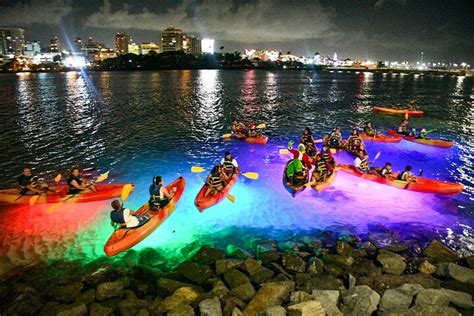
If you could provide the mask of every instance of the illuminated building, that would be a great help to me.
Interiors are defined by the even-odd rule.
[[[194,55],[198,55],[202,53],[201,39],[200,41],[200,39],[193,36],[191,36],[190,39],[190,53]]]
[[[36,55],[41,53],[41,49],[40,44],[38,41],[34,41],[30,42],[26,42],[26,44],[24,50],[24,56],[28,58],[31,58]]]
[[[182,37],[181,45],[183,53],[184,52],[188,54],[190,53],[190,36],[187,36],[189,35],[183,33],[181,39]]]
[[[19,56],[23,55],[24,46],[25,46],[24,30],[20,28],[0,28],[0,55],[3,55],[13,57]]]
[[[161,51],[164,52],[170,52],[181,51],[182,49],[182,30],[175,28],[171,26],[162,32],[161,39]]]
[[[105,47],[100,49],[99,60],[103,60],[111,58],[115,58],[117,56],[115,51],[113,50],[115,49],[105,48]]]
[[[49,44],[48,47],[48,52],[53,53],[59,53],[61,52],[60,47],[60,42],[58,37],[55,37],[51,39]]]
[[[115,48],[117,55],[121,55],[128,54],[129,52],[129,45],[130,39],[129,35],[128,35],[124,33],[117,33],[115,37]]]
[[[146,55],[150,54],[150,52],[160,53],[160,47],[158,44],[151,42],[145,42],[140,45],[140,50],[141,54]]]
[[[128,46],[128,53],[131,54],[139,55],[140,53],[140,49],[139,45],[138,45],[135,43],[130,43]]]
[[[84,44],[81,39],[82,38],[75,38],[73,44],[73,51],[76,52],[82,52],[84,48]]]
[[[213,54],[214,52],[214,39],[202,39],[201,41],[201,45],[202,53],[206,53]]]
[[[295,55],[287,54],[283,54],[285,55],[280,55],[278,59],[282,61],[283,62],[291,62],[289,61],[303,62],[302,58],[299,57]],[[272,59],[274,55],[271,55]]]
[[[280,55],[280,51],[276,50],[277,49],[265,50],[261,49],[257,50],[253,49],[245,49],[245,54],[248,59],[257,59],[261,61],[276,61],[279,59]],[[290,57],[288,56],[292,56],[294,55],[286,55],[289,59]],[[295,56],[297,59],[298,57]]]

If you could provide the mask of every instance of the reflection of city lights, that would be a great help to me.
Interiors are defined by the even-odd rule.
[[[213,54],[214,52],[214,39],[202,39],[201,42],[202,52],[205,53]]]

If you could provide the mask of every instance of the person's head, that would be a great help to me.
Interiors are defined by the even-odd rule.
[[[298,147],[298,151],[301,152],[305,152],[306,148],[303,144],[299,144]]]
[[[230,151],[226,151],[224,157],[226,158],[224,159],[230,160],[232,159],[232,155]]]
[[[358,135],[358,132],[356,128],[353,128],[352,131],[352,135]]]
[[[388,162],[385,164],[385,168],[389,170],[393,169],[392,168],[392,164],[389,162]]]
[[[154,176],[153,179],[153,184],[156,185],[161,185],[163,184],[163,180],[161,176]]]
[[[409,166],[406,166],[405,171],[411,171],[412,170],[412,166],[411,165],[407,165]]]
[[[319,154],[316,155],[316,160],[318,161],[322,159],[322,156]]]
[[[215,165],[212,170],[212,173],[217,174],[221,172],[221,166],[219,165]]]
[[[323,144],[322,149],[324,151],[326,151],[330,148],[326,145],[328,144]]]
[[[337,127],[333,130],[336,132],[340,132],[340,128],[338,127]]]
[[[372,127],[372,125],[371,121],[368,121],[366,124],[367,127]]]
[[[117,211],[121,209],[122,207],[121,202],[120,204],[119,200],[116,200],[112,201],[111,205],[113,209]]]
[[[31,176],[32,172],[31,168],[26,166],[26,167],[23,168],[23,170],[22,174],[26,176]]]
[[[234,125],[236,125],[238,123],[237,120],[234,119],[232,123]]]
[[[80,175],[80,171],[78,167],[75,167],[71,169],[71,175],[77,177]]]
[[[426,133],[426,129],[424,128],[422,128],[421,131],[421,133]]]
[[[307,135],[311,135],[312,133],[309,127],[306,127],[303,132],[303,134]]]
[[[359,150],[358,152],[358,156],[361,158],[362,158],[366,155],[365,154],[364,150]]]

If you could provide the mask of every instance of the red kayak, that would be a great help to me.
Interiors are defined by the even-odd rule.
[[[244,134],[238,133],[234,133],[233,136],[242,140],[249,143],[265,145],[268,141],[268,137],[262,135],[258,135],[254,137],[248,137]]]
[[[143,225],[135,228],[120,228],[114,231],[104,246],[104,252],[109,256],[114,256],[132,247],[137,244],[148,236],[154,231],[174,212],[176,205],[183,193],[185,186],[185,178],[180,177],[166,187],[170,193],[175,192],[170,202],[159,211],[151,212],[149,210],[149,205],[147,201],[137,212],[139,214],[143,214],[149,211],[150,220]]]
[[[373,107],[373,110],[376,112],[381,112],[389,114],[401,115],[405,115],[407,113],[412,116],[421,116],[425,113],[423,111],[419,110],[398,109],[382,107]]]
[[[364,133],[361,133],[360,136],[363,140],[369,141],[380,142],[385,142],[396,143],[401,141],[403,139],[399,136],[393,136],[391,135],[387,136],[383,134],[376,134],[374,138],[374,136],[370,136]]]
[[[70,195],[68,185],[52,186],[51,188],[57,192],[49,192],[44,195],[40,195],[34,204],[59,203],[59,202],[70,203],[83,203],[110,199],[120,197],[124,184],[97,184],[95,186],[98,192],[89,192]],[[5,190],[0,190],[0,204],[29,204],[30,198],[34,195],[20,195],[18,189],[9,189]],[[132,189],[133,191],[134,185]]]
[[[406,136],[397,132],[397,131],[390,129],[391,130],[387,130],[387,133],[394,136],[398,136],[403,138],[405,140],[425,145],[429,146],[445,148],[449,148],[453,146],[454,142],[454,141],[443,140],[439,139],[421,138],[417,138],[410,136]]]
[[[228,194],[232,187],[234,186],[238,179],[238,174],[234,174],[230,180],[220,192],[216,192],[213,196],[209,194],[206,198],[204,196],[207,190],[207,186],[205,183],[197,195],[195,199],[194,203],[200,212],[202,212],[206,209],[215,205],[224,199],[226,194]]]
[[[419,192],[428,193],[443,194],[448,195],[460,193],[463,189],[463,184],[454,183],[419,177],[416,178],[416,182],[411,183],[406,181],[389,179],[379,176],[378,173],[372,174],[367,174],[359,172],[354,166],[348,165],[339,165],[339,170],[364,179],[402,189]],[[392,173],[393,177],[397,177],[398,174]]]

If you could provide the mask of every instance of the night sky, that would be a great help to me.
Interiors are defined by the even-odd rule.
[[[474,36],[473,1],[397,0],[368,0],[272,1],[224,0],[216,1],[166,0],[162,1],[144,0],[131,1],[121,0],[78,0],[74,1],[42,0],[20,1],[0,0],[0,27],[21,27],[26,29],[26,40],[39,40],[44,47],[52,36],[75,38],[92,36],[97,40],[113,48],[114,34],[119,31],[129,33],[136,43],[151,41],[158,42],[161,30],[171,25],[181,28],[187,33],[216,39],[216,46],[225,46],[225,51],[242,51],[246,48],[277,48],[285,52],[290,51],[294,54],[309,56],[316,52],[332,55],[335,50],[341,58],[357,58],[377,60],[418,61],[423,50],[425,61],[463,62],[474,63]]]

